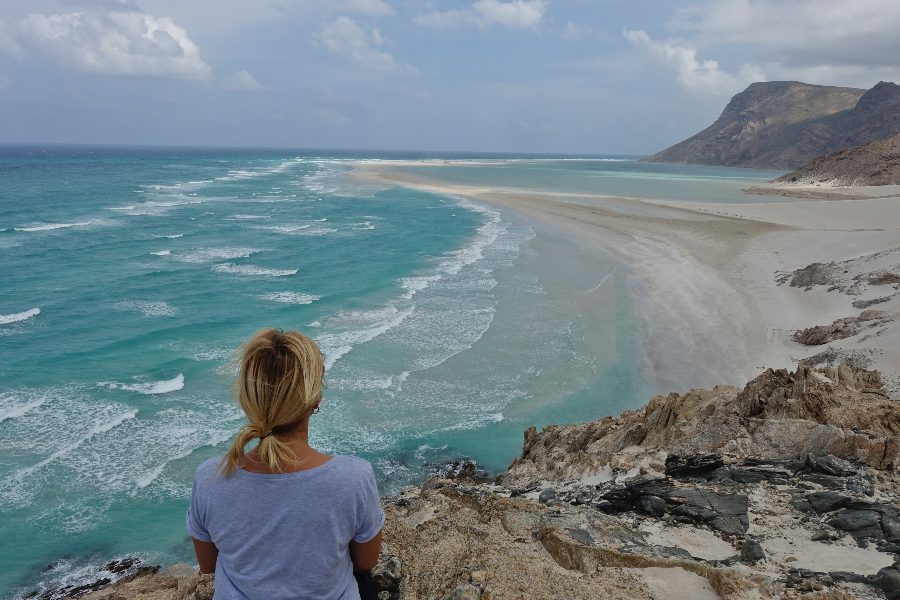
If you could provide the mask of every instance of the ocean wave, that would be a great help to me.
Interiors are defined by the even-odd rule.
[[[287,304],[297,304],[304,305],[313,303],[321,298],[322,296],[286,291],[284,292],[277,292],[266,294],[259,296],[261,299],[273,302]]]
[[[226,182],[233,181],[238,181],[271,175],[281,173],[293,166],[303,161],[298,158],[282,162],[277,165],[267,168],[254,170],[246,169],[236,169],[228,171],[226,175],[214,178],[217,181],[222,181]]]
[[[41,312],[40,308],[33,308],[23,312],[5,315],[0,315],[0,325],[4,325],[28,320],[40,314]]]
[[[134,383],[128,384],[116,382],[98,382],[98,386],[104,387],[114,390],[120,390],[133,392],[144,395],[157,395],[169,393],[183,389],[185,384],[185,379],[183,374],[179,373],[177,376],[169,380],[153,381],[141,381]]]
[[[368,342],[398,326],[414,312],[414,307],[399,309],[392,305],[381,309],[340,313],[332,319],[345,330],[332,333],[326,333],[316,337],[317,341],[325,356],[325,362],[326,370],[330,369],[335,363],[357,346]]]
[[[257,226],[256,229],[271,231],[287,235],[320,236],[336,232],[337,230],[333,228],[324,227],[307,224],[284,224],[286,225]]]
[[[162,234],[164,235],[157,236],[155,237],[161,238],[172,239],[176,239],[184,237],[184,234]]]
[[[203,263],[240,258],[246,258],[263,250],[254,248],[237,247],[233,248],[205,248],[172,255],[178,261],[189,263]]]
[[[138,312],[148,317],[173,316],[177,313],[177,309],[173,307],[165,301],[124,301],[114,304],[115,308],[125,311]]]
[[[39,393],[34,393],[26,390],[22,392],[8,392],[0,394],[0,423],[9,419],[15,419],[24,415],[38,408],[44,404],[47,399],[46,395]]]
[[[160,256],[170,256],[172,251],[168,250],[162,250],[160,251],[150,252],[151,255]]]
[[[88,227],[90,226],[108,224],[108,222],[99,219],[70,223],[34,223],[13,228],[15,231],[24,232],[41,232],[62,229]]]
[[[240,221],[245,220],[262,220],[271,219],[270,215],[241,214],[236,214],[227,218],[230,220],[236,220]]]
[[[300,269],[280,269],[268,268],[252,265],[242,265],[231,263],[223,263],[212,266],[212,270],[219,273],[230,274],[249,277],[283,277],[295,275]]]

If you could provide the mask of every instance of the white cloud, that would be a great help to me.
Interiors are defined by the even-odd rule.
[[[700,4],[678,11],[671,24],[675,29],[703,46],[740,46],[742,54],[751,55],[760,68],[775,78],[786,78],[833,85],[861,85],[867,88],[880,79],[897,79],[900,74],[900,36],[897,31],[900,20],[900,2],[893,0],[802,0],[704,0]]]
[[[338,12],[347,13],[353,13],[371,16],[380,16],[393,14],[394,10],[388,3],[381,0],[331,0],[330,4],[332,8]]]
[[[900,2],[892,0],[793,0],[716,0],[701,6],[697,6],[677,12],[674,26],[695,32],[713,41],[748,44],[778,49],[788,53],[787,60],[805,62],[809,64],[823,61],[820,52],[824,51],[829,59],[836,59],[848,65],[862,58],[864,64],[896,65],[900,49],[900,37],[897,30],[900,23]]]
[[[717,61],[710,59],[698,59],[696,47],[669,41],[654,41],[644,30],[631,30],[625,29],[622,34],[631,44],[646,51],[656,59],[672,68],[679,83],[688,91],[699,93],[732,94],[738,92],[751,82],[765,80],[765,76],[759,68],[753,65],[745,65],[738,74],[733,74],[721,69]]]
[[[588,26],[575,23],[571,21],[568,21],[561,31],[559,36],[568,41],[579,41],[593,35],[593,30]]]
[[[38,46],[63,63],[85,72],[122,76],[144,76],[198,79],[207,79],[212,75],[209,66],[201,59],[198,48],[185,31],[168,18],[160,18],[134,11],[114,11],[105,13],[32,14],[22,20],[20,27],[24,38]]]
[[[435,28],[452,28],[465,25],[469,25],[484,28],[495,25],[512,29],[532,29],[538,26],[542,20],[546,10],[546,0],[511,0],[506,2],[499,0],[477,0],[467,9],[453,9],[446,11],[437,11],[416,17],[414,21],[417,25]]]
[[[260,91],[262,87],[253,74],[245,70],[240,70],[234,72],[222,80],[221,84],[223,88],[230,90],[255,92]]]
[[[376,27],[368,31],[355,21],[347,16],[340,16],[332,21],[325,23],[316,36],[316,41],[329,51],[346,58],[356,65],[368,71],[389,72],[404,70],[411,72],[416,72],[414,68],[408,65],[402,65],[388,52],[382,49],[388,42]]]

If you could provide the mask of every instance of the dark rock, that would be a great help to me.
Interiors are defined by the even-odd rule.
[[[891,542],[900,542],[900,516],[896,510],[882,513],[881,526],[885,539]]]
[[[402,581],[402,575],[403,567],[401,559],[396,556],[382,555],[372,572],[373,579],[377,588],[379,599],[384,598],[387,600],[398,600],[400,596],[400,589]]]
[[[704,523],[724,533],[733,534],[746,532],[748,525],[748,496],[737,494],[728,494],[694,488],[683,488],[672,485],[662,480],[652,480],[640,479],[610,490],[603,495],[604,502],[599,508],[607,512],[639,511],[644,512],[639,505],[640,499],[645,496],[655,496],[663,500],[668,506],[672,506],[671,513],[681,520],[687,522]]]
[[[847,490],[855,493],[870,496],[874,495],[875,487],[874,482],[867,478],[858,476],[851,477],[846,480],[845,486]]]
[[[556,498],[558,494],[554,488],[547,488],[542,491],[539,495],[539,502],[546,503]]]
[[[881,569],[871,580],[872,584],[883,592],[888,600],[900,600],[900,566],[897,564]]]
[[[836,528],[850,533],[858,543],[867,538],[878,539],[883,537],[883,533],[880,525],[881,515],[878,511],[872,510],[865,510],[846,508],[840,510],[828,519],[828,524]]]
[[[670,455],[668,456],[665,463],[665,474],[670,477],[681,480],[697,478],[705,480],[711,473],[724,465],[724,461],[720,455],[712,454],[705,454],[703,455],[684,456]]]
[[[859,469],[851,463],[847,461],[831,455],[826,455],[815,458],[813,467],[814,471],[828,475],[839,477],[848,477],[857,474]]]
[[[818,514],[830,512],[846,507],[851,502],[851,498],[845,496],[833,491],[822,491],[813,493],[806,495],[806,500],[814,511]]]
[[[665,513],[667,505],[663,499],[656,496],[641,496],[638,501],[638,507],[645,513],[658,518],[663,516]]]
[[[756,562],[765,559],[766,555],[762,547],[758,541],[747,539],[744,543],[741,549],[740,556],[740,560],[746,562]]]

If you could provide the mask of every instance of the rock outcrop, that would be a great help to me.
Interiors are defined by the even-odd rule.
[[[496,479],[484,479],[473,465],[460,465],[385,500],[384,551],[374,576],[381,600],[443,599],[474,600],[584,598],[637,599],[690,598],[726,600],[792,598],[817,599],[900,598],[900,405],[886,396],[878,372],[843,366],[823,369],[768,370],[741,389],[724,386],[656,397],[641,409],[585,424],[526,431],[522,456]],[[185,565],[162,570],[151,568],[81,597],[91,600],[129,598],[200,600],[209,598],[211,581]]]
[[[720,116],[712,125],[690,138],[645,159],[651,162],[689,163],[746,167],[796,169],[817,157],[886,138],[900,132],[900,86],[882,81],[868,91],[852,88],[820,86],[788,81],[755,83],[733,97]]]
[[[892,136],[816,158],[799,169],[775,179],[769,182],[775,184],[822,185],[834,187],[900,185],[900,133]]]

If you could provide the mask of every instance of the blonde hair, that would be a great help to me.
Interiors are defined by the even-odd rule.
[[[324,373],[324,361],[321,351],[313,340],[296,331],[283,332],[279,329],[270,328],[259,331],[242,346],[239,352],[240,371],[234,385],[238,401],[249,422],[240,429],[221,465],[226,476],[231,475],[246,459],[245,446],[255,438],[259,438],[258,459],[272,471],[281,471],[284,465],[295,457],[293,450],[276,436],[295,429],[310,413],[314,404],[320,400]]]

